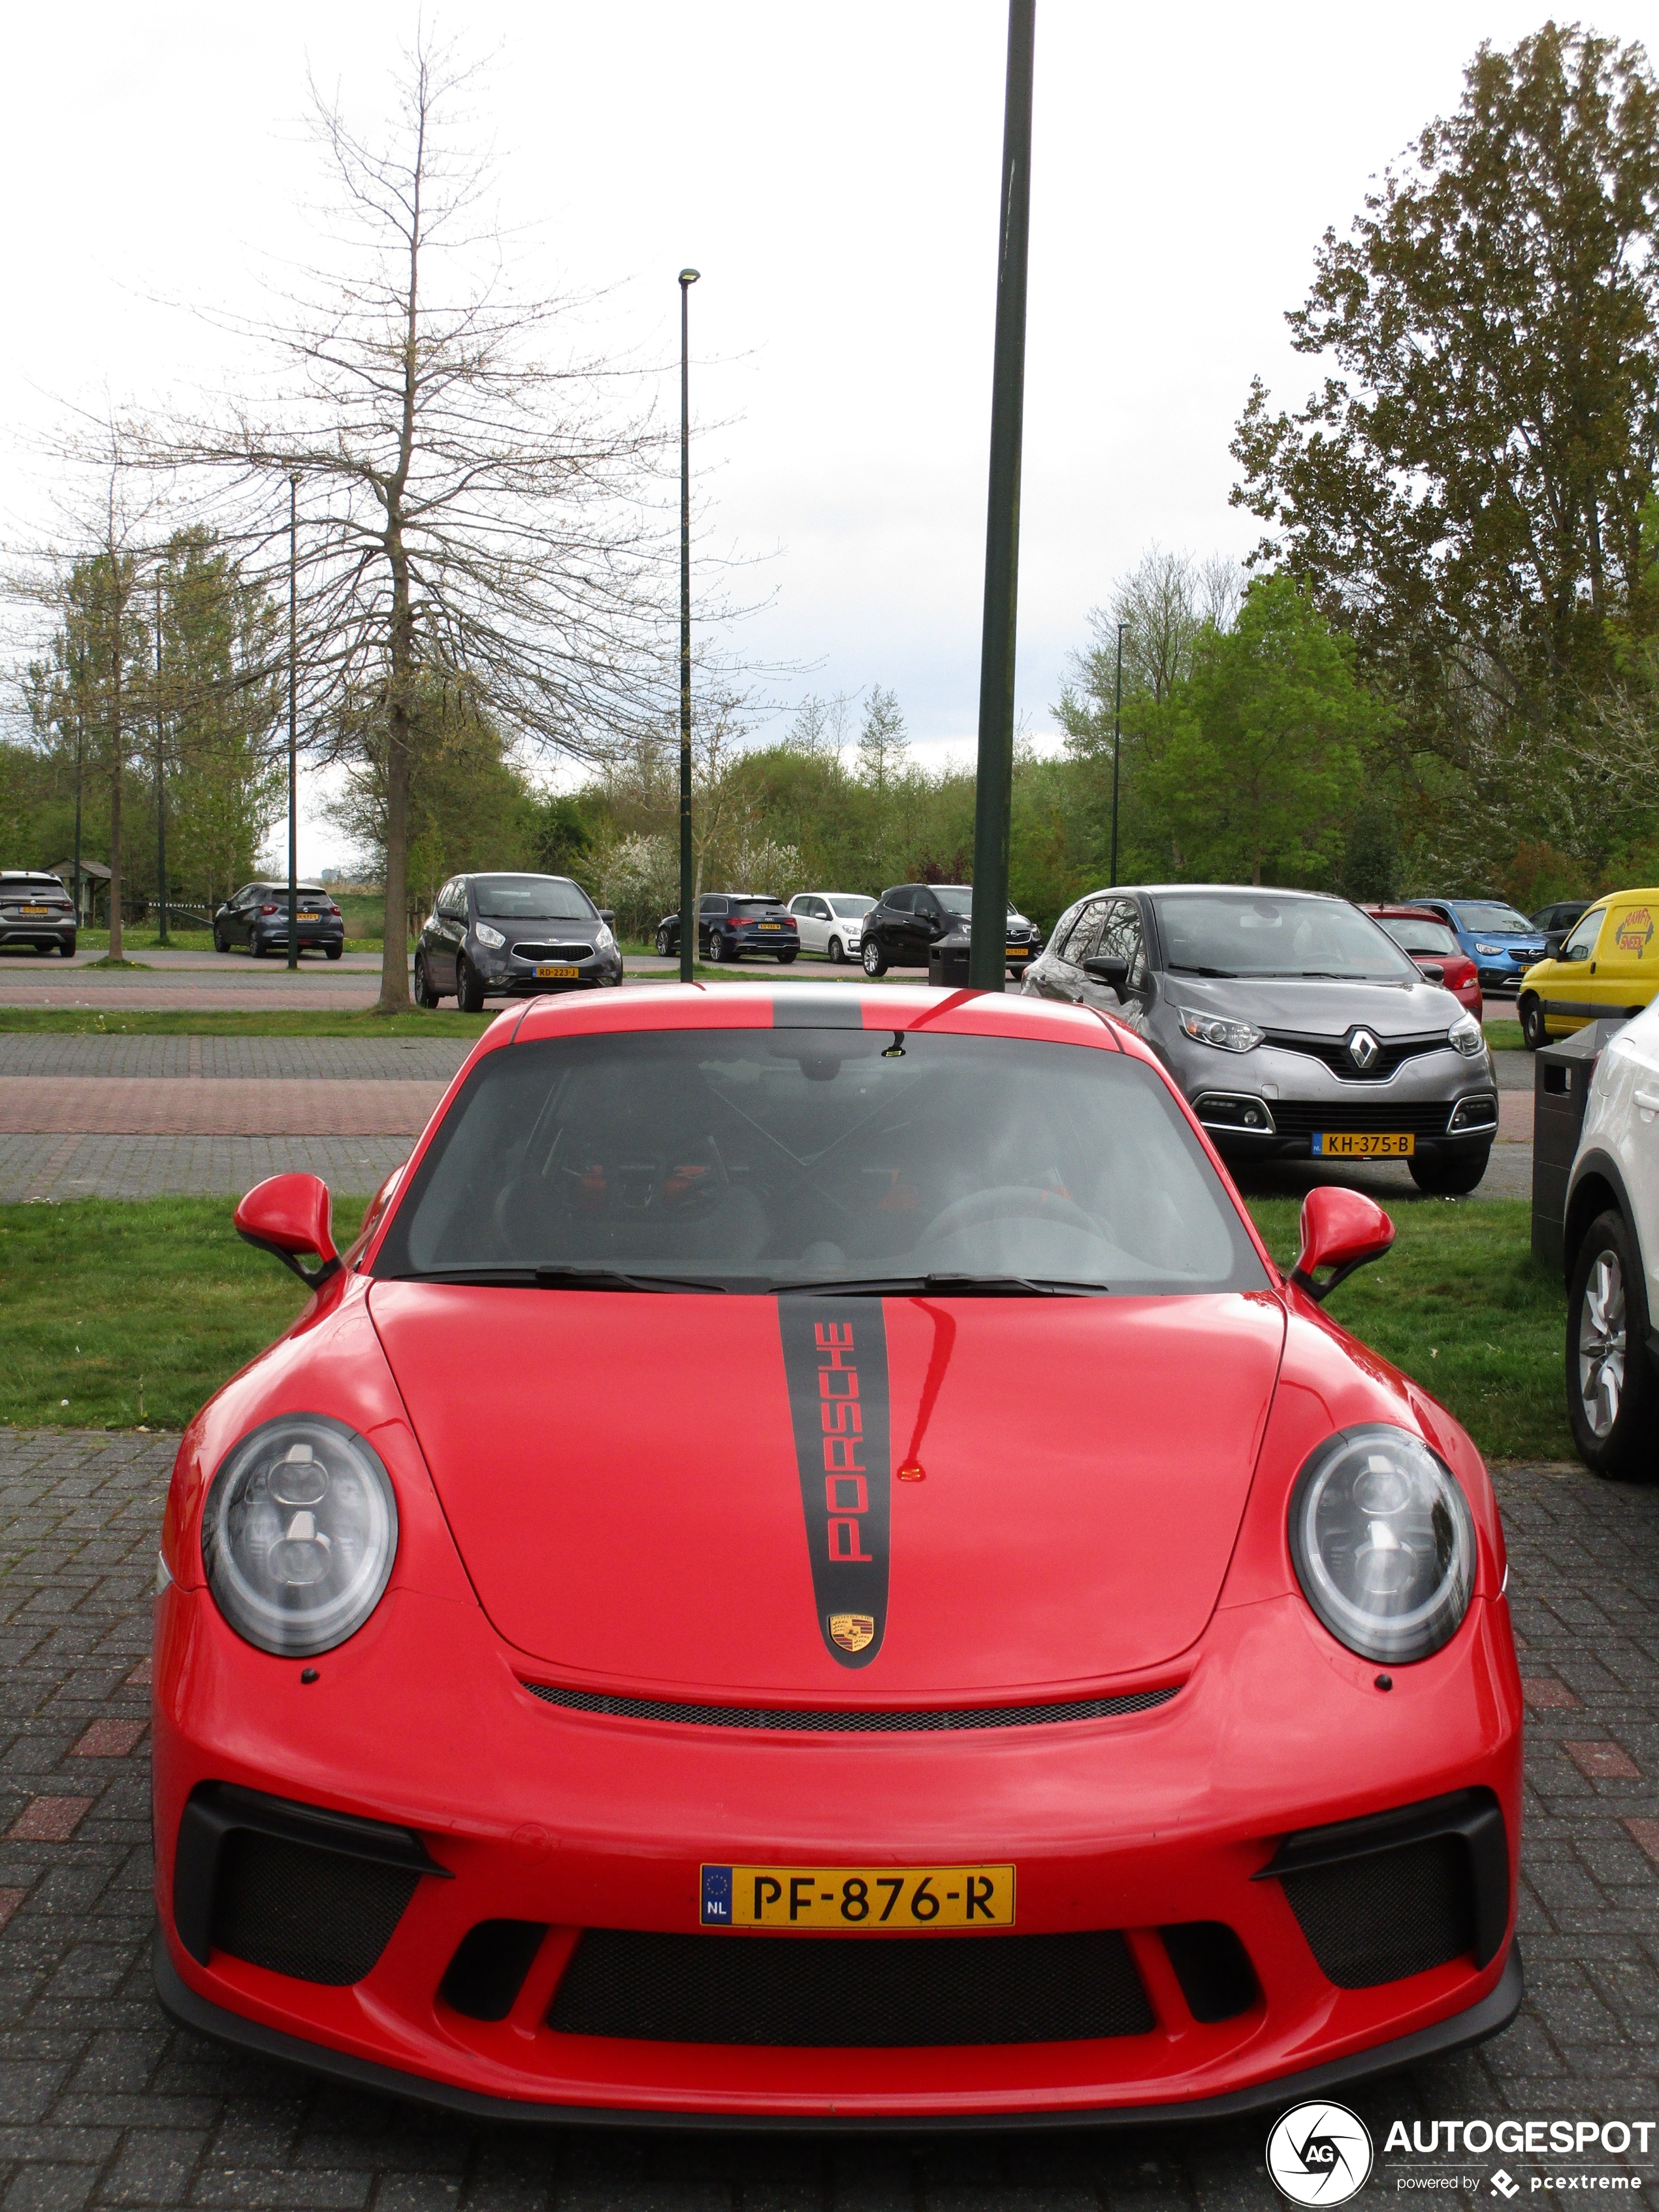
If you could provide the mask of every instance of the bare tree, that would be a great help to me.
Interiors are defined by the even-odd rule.
[[[1092,609],[1087,617],[1093,642],[1070,656],[1058,716],[1076,740],[1091,745],[1109,737],[1116,690],[1119,629],[1122,629],[1122,688],[1125,699],[1144,698],[1160,703],[1190,672],[1194,645],[1205,625],[1228,631],[1237,619],[1245,580],[1239,564],[1220,553],[1201,561],[1188,554],[1167,550],[1153,540],[1133,569],[1117,579],[1107,605]]]
[[[661,706],[665,535],[648,494],[664,439],[648,413],[620,416],[613,402],[623,373],[601,360],[541,358],[575,302],[514,297],[495,233],[475,217],[489,175],[452,128],[470,72],[423,40],[407,58],[396,121],[383,143],[359,133],[313,88],[317,132],[330,163],[342,268],[313,271],[270,321],[240,326],[276,366],[271,393],[221,418],[181,419],[151,450],[157,464],[213,477],[208,505],[237,509],[248,573],[285,586],[289,481],[297,481],[301,514],[298,609],[307,723],[313,733],[351,726],[346,706],[374,700],[384,759],[386,841],[381,1012],[408,1006],[406,922],[411,715],[422,687],[459,683],[481,699],[507,739],[592,762]]]

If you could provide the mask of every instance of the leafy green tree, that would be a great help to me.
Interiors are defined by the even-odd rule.
[[[1421,744],[1469,751],[1477,778],[1464,797],[1477,808],[1527,768],[1527,745],[1559,725],[1611,671],[1611,624],[1638,611],[1642,510],[1653,494],[1659,426],[1659,90],[1642,49],[1551,21],[1507,54],[1480,47],[1455,114],[1427,125],[1401,171],[1389,171],[1344,240],[1327,232],[1307,301],[1288,318],[1297,349],[1332,368],[1300,411],[1275,411],[1258,380],[1232,446],[1245,475],[1234,496],[1267,525],[1261,551],[1304,579],[1396,687]]]
[[[1352,644],[1332,630],[1291,578],[1281,575],[1261,578],[1249,590],[1231,632],[1206,629],[1194,645],[1192,672],[1155,713],[1154,732],[1140,775],[1146,798],[1168,830],[1179,874],[1190,878],[1306,883],[1328,882],[1341,858],[1344,820],[1363,776],[1367,752],[1386,724],[1385,710],[1355,678]]]

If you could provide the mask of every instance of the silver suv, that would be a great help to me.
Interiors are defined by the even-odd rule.
[[[1022,982],[1025,992],[1096,1006],[1133,1026],[1164,1059],[1217,1147],[1235,1162],[1276,1158],[1402,1158],[1420,1189],[1445,1195],[1473,1191],[1483,1176],[1498,1122],[1495,1072],[1480,1025],[1446,989],[1429,981],[1379,926],[1346,901],[1317,894],[1224,886],[1164,885],[1097,891],[1067,910]]]
[[[55,950],[66,957],[73,957],[76,946],[76,917],[69,891],[59,877],[40,871],[0,870],[0,945],[29,944],[36,951],[48,953]]]

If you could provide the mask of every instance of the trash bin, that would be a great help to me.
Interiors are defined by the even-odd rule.
[[[928,984],[933,988],[966,988],[969,984],[969,962],[970,940],[966,934],[952,934],[933,943],[928,950]]]
[[[1565,1268],[1565,1211],[1571,1170],[1581,1136],[1589,1091],[1599,1058],[1608,1040],[1624,1026],[1626,1017],[1598,1019],[1559,1042],[1540,1048],[1535,1055],[1531,1246],[1534,1255],[1558,1273]]]

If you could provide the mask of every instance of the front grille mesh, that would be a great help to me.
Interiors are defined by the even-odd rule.
[[[517,942],[510,948],[514,957],[531,960],[574,964],[592,957],[593,948],[591,944],[561,944],[531,942]]]
[[[745,1708],[612,1696],[526,1680],[522,1686],[539,1699],[574,1711],[610,1717],[738,1729],[823,1734],[930,1733],[1092,1721],[1152,1710],[1176,1696],[1177,1686],[1101,1698],[1016,1706],[934,1710],[809,1709]]]
[[[249,1830],[237,1830],[227,1838],[215,1892],[211,1940],[216,1948],[256,1966],[310,1982],[340,1987],[359,1981],[375,1966],[421,1876],[416,1871],[380,1864]]]
[[[1474,1902],[1467,1849],[1459,1837],[1443,1836],[1280,1877],[1286,1897],[1322,1972],[1340,1988],[1369,1988],[1425,1971],[1469,1953],[1475,1944]]]
[[[1427,1136],[1446,1133],[1450,1103],[1363,1103],[1344,1098],[1320,1103],[1274,1100],[1270,1103],[1280,1135],[1309,1135],[1317,1131],[1352,1133],[1407,1133]]]
[[[644,1933],[601,1929],[585,1931],[554,1996],[548,2025],[562,2033],[692,2044],[882,2048],[1069,2041],[1150,2033],[1153,2016],[1122,1936],[1115,1931],[1038,1936],[827,1937]]]

